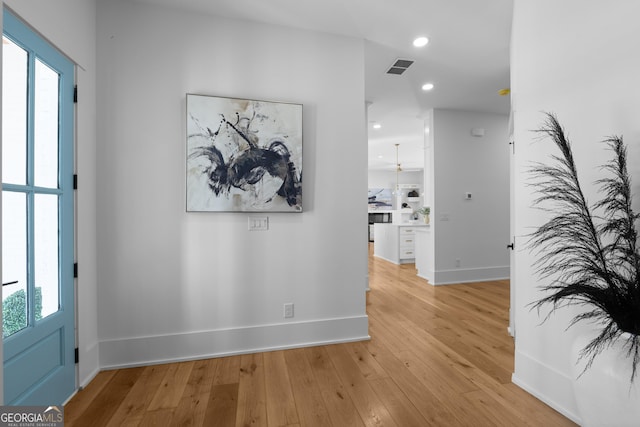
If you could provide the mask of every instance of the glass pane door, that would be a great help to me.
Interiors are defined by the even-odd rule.
[[[3,191],[2,196],[3,215],[2,220],[3,288],[3,337],[9,336],[27,327],[27,307],[26,303],[27,281],[27,206],[25,194]]]
[[[73,64],[5,9],[3,42],[2,177],[2,273],[3,291],[2,295],[4,355],[4,389],[5,405],[60,405],[75,390],[74,331],[73,224]]]
[[[30,324],[59,310],[59,241],[58,130],[59,74],[37,58],[35,59],[34,82],[29,91],[29,56],[27,52],[7,37],[3,37],[4,68],[3,73],[3,113],[7,111],[8,119],[3,120],[3,168],[2,179],[4,184],[17,184],[3,192],[3,269],[3,315],[3,337],[9,336],[25,328]],[[33,109],[29,104],[29,96],[32,91]],[[29,137],[31,127],[33,131],[32,144]],[[28,286],[30,280],[35,286]]]
[[[27,146],[27,101],[28,89],[27,85],[28,71],[28,52],[3,35],[3,62],[2,95],[2,138],[3,142],[2,149],[2,183],[26,184]]]

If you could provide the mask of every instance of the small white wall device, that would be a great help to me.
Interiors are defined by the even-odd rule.
[[[471,135],[475,137],[483,137],[485,134],[485,129],[483,128],[472,128],[471,131]]]

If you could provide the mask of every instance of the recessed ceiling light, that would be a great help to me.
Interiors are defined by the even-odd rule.
[[[434,84],[432,83],[427,83],[422,86],[422,90],[427,91],[432,90],[434,88]]]
[[[381,128],[381,124],[379,123],[375,123],[371,126],[375,129],[379,129]]]
[[[416,47],[423,47],[427,45],[429,41],[430,40],[426,37],[422,36],[417,38],[413,41],[413,45]]]

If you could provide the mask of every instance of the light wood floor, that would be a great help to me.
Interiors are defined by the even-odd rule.
[[[505,281],[438,287],[433,287],[416,277],[414,265],[397,266],[372,257],[370,252],[370,291],[367,304],[371,341],[238,356],[102,372],[64,407],[66,426],[305,426],[510,426],[568,426],[574,424],[510,382],[513,366],[513,340],[507,333],[509,294],[509,283]]]

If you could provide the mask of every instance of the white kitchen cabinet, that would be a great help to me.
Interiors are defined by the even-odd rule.
[[[411,263],[415,262],[415,235],[417,228],[426,226],[419,224],[376,224],[375,228],[374,251],[374,256],[378,257],[397,264]]]

